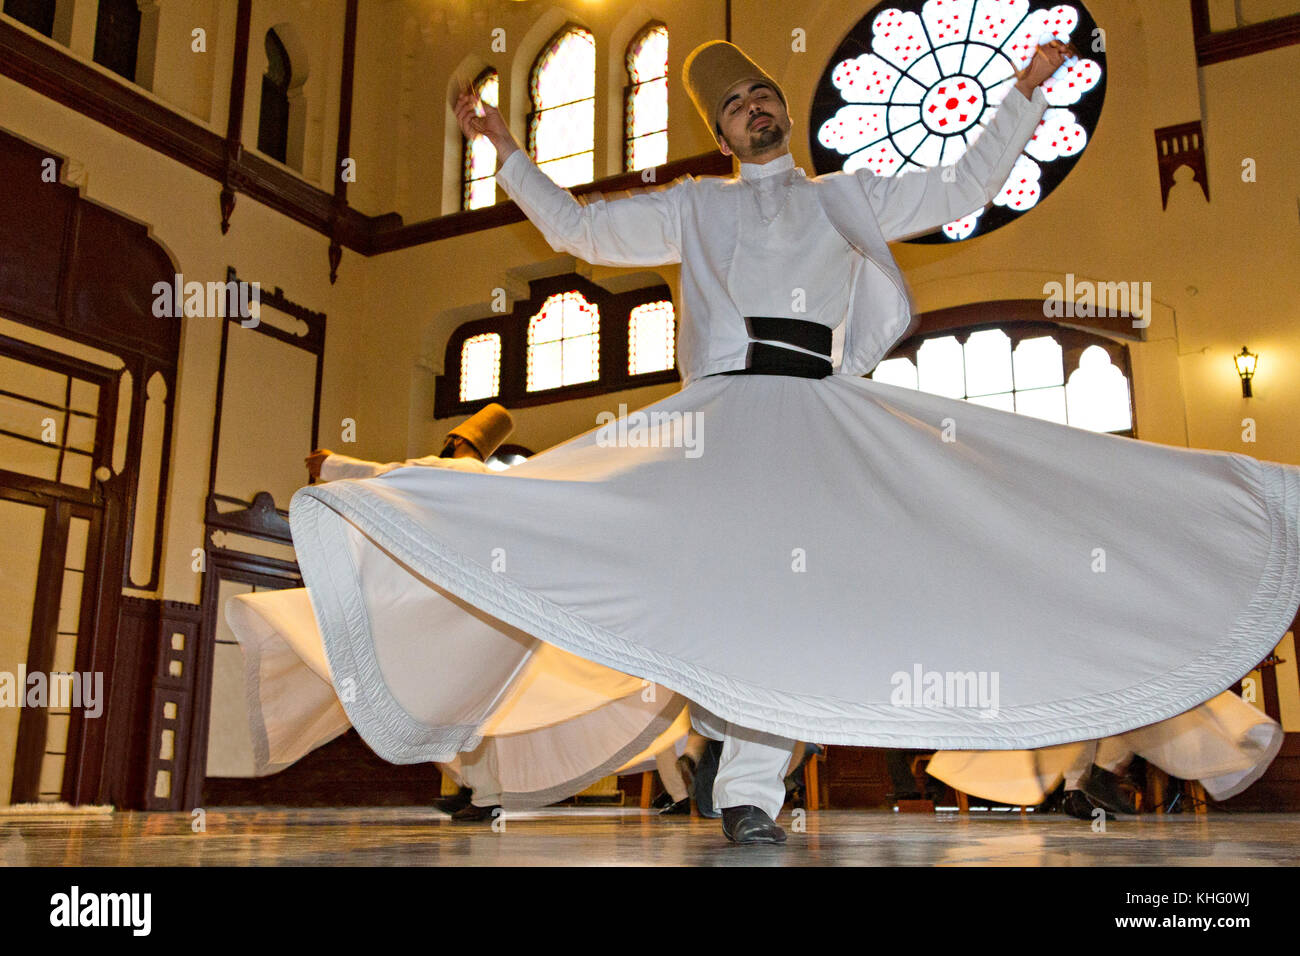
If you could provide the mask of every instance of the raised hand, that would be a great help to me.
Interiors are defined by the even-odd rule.
[[[468,140],[481,135],[487,136],[499,150],[501,141],[513,141],[512,135],[498,110],[475,95],[471,88],[463,86],[455,104],[455,114],[462,132]]]
[[[305,460],[309,475],[310,480],[319,480],[321,467],[326,459],[333,453],[327,449],[315,449]]]
[[[1052,40],[1047,44],[1038,46],[1030,63],[1025,69],[1017,72],[1017,79],[1031,89],[1038,86],[1055,73],[1067,58],[1078,57],[1078,52],[1073,45],[1057,40]]]

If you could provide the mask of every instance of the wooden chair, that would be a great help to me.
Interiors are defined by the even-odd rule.
[[[819,784],[819,762],[825,759],[824,747],[823,753],[811,755],[804,765],[803,769],[806,810],[818,810],[822,808],[821,795]]]

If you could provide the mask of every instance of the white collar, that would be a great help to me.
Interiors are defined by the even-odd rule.
[[[742,179],[753,180],[773,176],[794,168],[794,160],[792,154],[788,152],[766,163],[740,163],[740,175]]]

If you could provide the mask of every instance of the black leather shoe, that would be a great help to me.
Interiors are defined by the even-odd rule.
[[[1134,801],[1133,792],[1120,776],[1110,772],[1099,766],[1094,766],[1089,776],[1081,782],[1081,788],[1092,803],[1114,814],[1137,815],[1139,811]]]
[[[689,796],[679,801],[668,805],[659,810],[659,815],[665,816],[674,815],[690,815],[690,799]]]
[[[451,819],[455,822],[478,822],[493,819],[495,811],[500,810],[500,805],[482,806],[471,804],[452,814]]]
[[[446,813],[452,814],[471,804],[472,790],[466,787],[461,787],[456,794],[436,799],[433,803],[434,808]]]
[[[764,811],[753,805],[736,806],[722,809],[723,831],[727,839],[738,844],[777,844],[786,842],[786,833]]]
[[[1096,811],[1100,809],[1094,805],[1083,791],[1075,789],[1066,790],[1061,805],[1063,812],[1077,819],[1092,822],[1095,818]],[[1103,814],[1107,820],[1115,820],[1114,815],[1107,813],[1103,810]]]
[[[651,801],[650,808],[657,810],[662,810],[674,804],[674,802],[671,796],[667,791],[663,791]]]

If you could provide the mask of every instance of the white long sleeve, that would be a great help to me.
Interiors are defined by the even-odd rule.
[[[400,468],[413,466],[434,467],[455,470],[485,473],[495,473],[486,464],[474,458],[444,458],[434,455],[397,462],[382,463],[367,461],[340,454],[330,454],[322,464],[320,473],[321,481],[372,478]]]
[[[587,262],[615,266],[660,265],[681,262],[681,200],[693,177],[682,177],[667,186],[613,200],[599,199],[583,204],[562,187],[558,186],[520,149],[509,155],[496,175],[497,181],[539,230],[554,250],[570,253]]]
[[[373,477],[399,466],[396,462],[386,464],[358,459],[345,455],[334,453],[328,456],[321,465],[319,478],[323,481],[330,481],[342,479],[359,479]]]
[[[994,199],[1011,172],[1016,160],[1032,137],[1049,104],[1039,86],[1028,99],[1012,87],[979,137],[951,167],[939,166],[893,176],[879,176],[864,168],[856,170],[886,240],[891,242],[923,234],[981,209]]]

